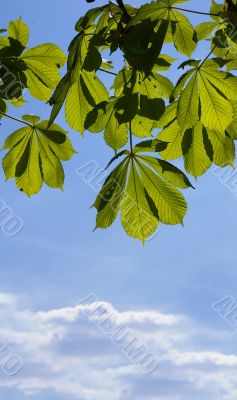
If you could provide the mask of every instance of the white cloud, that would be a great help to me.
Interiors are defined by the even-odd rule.
[[[16,296],[8,293],[0,293],[0,305],[12,305],[16,304],[17,298]]]
[[[184,316],[177,316],[170,314],[163,314],[159,312],[155,311],[135,311],[119,312],[114,308],[112,304],[107,302],[101,301],[91,302],[93,303],[83,304],[79,304],[73,307],[62,308],[60,309],[51,310],[47,312],[38,312],[36,315],[38,318],[44,321],[52,321],[56,319],[61,319],[65,321],[72,322],[76,321],[80,316],[81,314],[95,310],[100,308],[104,309],[105,313],[112,315],[116,323],[121,323],[125,324],[134,323],[147,323],[149,322],[155,325],[159,325],[168,326],[176,325],[185,320]]]
[[[155,310],[131,310],[120,312],[112,304],[105,302],[83,304],[52,310],[34,312],[28,309],[22,309],[14,296],[0,293],[1,313],[0,339],[10,345],[24,359],[24,367],[21,373],[9,379],[3,376],[0,380],[0,390],[19,390],[22,398],[33,398],[37,394],[37,399],[45,399],[45,393],[49,391],[57,396],[64,396],[68,399],[89,400],[145,400],[183,400],[191,396],[193,400],[235,400],[237,395],[236,373],[237,369],[237,356],[229,351],[224,351],[222,336],[228,340],[233,334],[228,326],[223,335],[204,327],[197,328],[195,321],[182,315],[165,314]],[[115,326],[123,324],[158,357],[160,367],[148,376],[124,354],[119,347],[113,344],[109,335],[98,328],[98,320],[102,320],[105,315],[112,315]],[[97,319],[87,318],[87,312],[96,306],[101,306],[105,314],[97,314]],[[207,348],[212,338],[212,349]],[[204,340],[205,334],[208,339],[206,344]]]

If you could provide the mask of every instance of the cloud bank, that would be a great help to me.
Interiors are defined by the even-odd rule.
[[[236,334],[228,327],[221,332],[205,326],[198,325],[189,316],[165,314],[156,310],[134,310],[118,311],[113,304],[101,301],[88,304],[84,302],[71,307],[41,311],[33,311],[25,307],[21,307],[19,298],[11,294],[0,293],[1,315],[0,339],[13,349],[24,360],[24,367],[16,376],[8,377],[0,368],[0,394],[6,399],[16,400],[14,398],[45,400],[53,399],[102,400],[185,400],[189,398],[193,400],[236,400],[237,396],[236,374],[237,370],[237,355],[229,352],[228,342],[234,340]],[[151,373],[146,373],[112,342],[111,337],[98,327],[98,321],[104,322],[105,315],[112,315],[114,326],[125,326],[158,358],[159,366]],[[87,314],[92,306],[103,309],[105,313]]]

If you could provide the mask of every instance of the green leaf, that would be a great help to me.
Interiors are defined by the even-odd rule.
[[[199,86],[200,88],[200,100],[202,109],[201,116],[201,120],[204,126],[209,129],[225,131],[225,130],[230,124],[232,120],[233,113],[233,109],[231,103],[224,97],[219,94],[205,75],[206,74],[200,74]]]
[[[156,70],[165,71],[169,69],[174,61],[177,59],[166,54],[160,54],[159,58],[157,59],[155,67],[154,67]]]
[[[19,129],[7,138],[3,148],[9,150],[3,160],[3,168],[5,173],[6,179],[15,178],[18,188],[29,196],[38,193],[42,186],[43,181],[50,187],[62,189],[64,181],[64,172],[60,160],[66,160],[70,159],[75,151],[74,151],[65,131],[57,125],[53,124],[49,130],[47,129],[48,121],[43,121],[37,125],[40,117],[25,115],[24,120],[35,125]]]
[[[110,70],[114,68],[113,65],[112,61],[104,59],[102,59],[102,61],[101,68],[102,68]]]
[[[158,219],[154,215],[151,210],[147,200],[143,184],[141,179],[136,168],[134,161],[131,161],[130,171],[127,185],[121,209],[121,220],[124,230],[132,237],[140,239],[144,243],[145,240],[155,232],[158,226]]]
[[[212,145],[214,154],[213,155],[213,160],[215,164],[224,167],[228,165],[234,166],[235,156],[235,146],[232,139],[224,132],[223,132],[207,129],[207,133],[210,141]]]
[[[118,150],[126,144],[128,139],[128,131],[126,123],[128,121],[123,121],[119,122],[119,117],[118,113],[119,109],[117,104],[119,99],[117,101],[103,102],[94,108],[88,115],[85,121],[85,128],[94,133],[104,131],[104,138],[107,144],[116,151]]]
[[[199,118],[205,127],[210,129],[224,131],[231,123],[233,116],[233,108],[232,103],[235,97],[237,80],[229,74],[218,70],[219,66],[218,59],[208,60],[200,65],[193,68],[180,79],[172,93],[172,96],[180,96],[178,106],[177,116],[180,127],[185,129],[194,126],[197,122]]]
[[[39,116],[31,115],[23,115],[22,118],[23,120],[28,122],[33,125],[34,125],[38,124],[36,123],[40,121],[40,117]]]
[[[134,93],[141,93],[139,94],[144,95],[148,98],[151,99],[155,99],[158,97],[163,97],[167,99],[169,99],[170,96],[173,89],[173,85],[171,81],[167,78],[155,72],[154,72],[147,76],[143,73],[137,73],[136,76],[133,76],[132,79],[136,78],[135,79],[133,89],[132,89]]]
[[[195,40],[194,39],[194,29],[187,17],[186,17],[180,13],[175,10],[172,9],[169,14],[169,18],[176,22],[172,24],[172,31],[174,44],[177,50],[181,53],[190,57],[196,48],[197,44]]]
[[[184,151],[184,159],[185,167],[186,171],[192,175],[196,178],[206,172],[212,164],[212,160],[208,156],[205,148],[203,134],[203,127],[201,123],[200,123],[195,126],[191,132],[192,137],[187,140],[190,142],[190,146]],[[190,136],[190,131],[188,133]]]
[[[161,141],[167,142],[168,144],[165,149],[165,150],[161,152],[161,156],[166,160],[171,160],[176,159],[182,156],[182,142],[184,133],[181,129],[176,119],[173,122],[166,127],[161,131],[158,134],[157,138]]]
[[[67,94],[65,106],[65,113],[66,121],[71,128],[83,134],[85,129],[84,126],[86,118],[92,107],[88,102],[83,92],[80,79],[78,82],[73,84],[69,89]]]
[[[199,119],[199,100],[198,85],[197,74],[194,74],[182,92],[179,99],[178,103],[177,118],[179,125],[182,130],[185,130],[192,127],[196,125]]]
[[[3,114],[2,116],[1,112],[4,113],[7,111],[7,106],[6,102],[2,99],[0,97],[0,119],[3,118]]]
[[[143,55],[148,52],[148,47],[151,42],[154,35],[154,28],[155,24],[151,23],[151,21],[149,20],[145,20],[131,27],[126,36],[125,44],[124,45],[126,54],[127,52],[129,56]],[[160,49],[162,47],[163,41],[161,41],[160,45]]]
[[[29,60],[25,61],[30,71],[37,77],[40,82],[44,84],[47,88],[53,89],[56,87],[60,80],[60,75],[57,69],[41,62],[34,60]]]
[[[140,170],[144,186],[152,200],[156,204],[160,221],[167,224],[176,224],[183,223],[183,219],[186,213],[187,209],[187,205],[185,200],[181,193],[171,185],[166,182],[162,179],[149,168],[139,163]]]
[[[220,13],[220,16],[224,9],[224,4],[219,4],[217,3],[213,0],[212,0],[212,4],[210,10],[211,18],[214,20],[219,22],[221,17],[217,16],[216,16],[212,14],[216,14]]]
[[[26,76],[28,89],[31,95],[37,99],[43,101],[47,102],[51,96],[52,90],[42,83],[39,79],[35,74],[34,72],[29,69],[28,70],[24,72]]]
[[[71,86],[68,92],[66,99],[65,110],[66,120],[70,127],[75,130],[83,134],[85,129],[85,124],[87,116],[92,109],[98,104],[102,101],[106,101],[108,98],[108,94],[103,84],[94,74],[89,72],[83,71],[80,75],[78,81]]]
[[[90,27],[85,31],[77,35],[72,41],[69,47],[69,51],[67,67],[70,77],[71,84],[76,83],[79,79],[82,71],[95,72],[99,69],[102,63],[102,59],[100,54],[97,48],[94,44],[92,40],[94,32],[94,27]]]
[[[104,137],[106,144],[116,151],[120,149],[122,147],[126,145],[128,138],[128,133],[127,128],[125,124],[120,124],[115,114],[116,110],[113,106],[109,105],[108,104],[107,119],[104,131]]]
[[[193,187],[186,175],[179,169],[168,162],[154,157],[139,155],[138,157],[156,172],[157,172],[160,177],[166,180],[173,185],[180,188],[184,189],[188,188]]]
[[[167,148],[168,143],[155,139],[151,140],[147,140],[140,142],[134,146],[133,151],[135,153],[146,152],[151,153],[156,152],[160,152]]]
[[[19,41],[13,38],[9,37],[8,40],[7,45],[0,49],[0,60],[2,60],[4,64],[5,65],[13,67],[10,65],[13,61],[13,60],[17,61],[16,58],[20,56],[24,50],[25,48]]]
[[[8,37],[1,37],[0,35],[0,49],[4,47],[8,47],[10,43],[9,44],[9,40]]]
[[[29,29],[27,25],[22,21],[22,18],[17,19],[19,20],[11,21],[9,24],[8,29],[8,33],[10,37],[17,40],[25,47],[27,46],[29,38]]]
[[[34,97],[40,100],[47,101],[49,100],[52,90],[56,88],[60,80],[59,68],[63,66],[67,58],[59,47],[53,44],[43,44],[45,45],[40,45],[28,50],[21,55],[21,61],[22,59],[28,68],[25,72],[27,80],[27,85],[30,93]]]
[[[198,40],[203,40],[208,38],[218,26],[219,25],[215,22],[205,22],[198,24],[195,28],[195,29],[197,36]]]
[[[181,75],[176,84],[176,85],[172,91],[171,94],[170,98],[170,102],[173,102],[180,94],[184,88],[186,84],[192,76],[193,74],[193,70],[189,70],[191,71],[188,71],[182,75]],[[181,66],[178,68],[182,67],[182,63]]]
[[[172,5],[180,3],[178,1],[168,0],[155,0],[157,1],[153,1],[149,4],[146,4],[140,7],[137,13],[134,18],[130,21],[129,25],[135,25],[147,19],[151,21],[158,21],[162,19],[168,19],[172,20],[172,15],[169,15],[169,10]]]
[[[135,117],[130,121],[131,123],[132,132],[135,136],[139,137],[143,137],[150,136],[154,125],[154,121],[159,120],[164,113],[165,109],[165,104],[163,100],[158,98],[154,99],[149,99],[147,96],[141,95],[139,97],[139,102]],[[132,102],[128,100],[127,109]]]
[[[112,224],[115,219],[117,214],[121,209],[121,222],[126,232],[132,237],[140,239],[143,242],[156,231],[159,221],[169,224],[175,224],[182,223],[187,207],[183,196],[176,188],[188,188],[193,186],[183,172],[169,163],[156,157],[152,157],[140,154],[144,152],[160,151],[159,140],[140,142],[134,147],[132,153],[128,153],[128,151],[123,151],[113,158],[109,164],[121,157],[125,156],[124,160],[110,173],[96,199],[94,206],[97,210],[97,222],[96,227],[106,228]]]
[[[146,59],[146,61],[143,65],[142,71],[143,69],[146,73],[146,75],[149,75],[153,69],[160,55],[164,42],[167,33],[168,25],[168,21],[163,21],[163,20],[159,23],[157,31],[154,34],[151,40],[151,45],[145,55]],[[149,24],[151,24],[150,21]],[[144,37],[144,32],[143,35]]]
[[[232,139],[232,140],[236,140],[237,138],[237,104],[235,101],[233,104],[233,119],[230,125],[228,126],[227,131],[227,132]]]
[[[63,67],[67,59],[64,53],[57,45],[49,43],[47,43],[35,47],[28,50],[22,54],[21,59],[23,59],[27,65],[31,66],[32,61],[33,62],[39,62],[50,67],[61,68]]]
[[[11,98],[13,99],[9,100],[9,103],[15,107],[23,107],[21,106],[25,105],[26,101],[23,96],[19,96],[21,97]]]
[[[131,123],[131,130],[132,134],[140,138],[145,137],[151,136],[151,134],[153,127],[153,121],[150,119],[137,114],[134,118]]]
[[[166,107],[165,111],[161,118],[155,123],[155,127],[160,128],[166,127],[168,125],[176,119],[177,114],[177,110],[178,102],[176,101]]]
[[[135,25],[145,20],[148,20],[152,22],[156,21],[158,24],[160,20],[165,20],[170,22],[171,29],[167,35],[168,36],[172,36],[174,44],[178,51],[186,55],[190,56],[196,47],[196,41],[194,40],[195,32],[193,27],[187,17],[182,14],[176,10],[171,7],[180,2],[169,0],[163,0],[161,1],[154,1],[150,4],[147,4],[141,7],[135,17],[131,20],[129,25]],[[167,40],[170,41],[170,38]]]
[[[109,168],[112,163],[122,156],[126,154],[127,155],[129,155],[130,154],[128,150],[122,150],[113,157],[112,158],[107,165],[105,169],[105,170]]]
[[[108,177],[105,182],[94,204],[97,209],[96,228],[106,228],[110,226],[114,221],[120,208],[124,193],[125,189],[127,172],[128,167],[128,163],[125,158],[112,172]]]
[[[50,117],[49,121],[49,125],[51,125],[54,121],[59,113],[64,103],[70,87],[70,75],[66,74],[59,83],[56,88],[53,94],[49,100],[48,103],[52,106],[53,106]]]
[[[107,9],[108,7],[106,4],[105,6],[94,8],[89,10],[84,16],[79,19],[75,26],[76,31],[80,32],[85,30],[91,26],[95,21],[103,12],[103,11]]]

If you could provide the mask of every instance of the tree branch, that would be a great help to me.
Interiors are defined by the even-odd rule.
[[[123,2],[123,0],[116,0],[117,3],[119,7],[123,13],[124,17],[125,17],[125,21],[128,22],[131,20],[131,16],[129,15],[125,6]]]

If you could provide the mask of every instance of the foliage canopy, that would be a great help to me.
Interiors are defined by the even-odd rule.
[[[10,22],[7,30],[0,29],[0,117],[14,119],[25,126],[12,133],[6,140],[2,149],[7,151],[2,163],[6,179],[14,178],[18,188],[29,196],[38,193],[44,183],[53,188],[62,188],[64,181],[62,162],[70,159],[75,152],[67,132],[54,122],[64,106],[65,120],[71,129],[82,134],[86,131],[93,133],[103,132],[105,142],[115,154],[109,163],[109,168],[116,162],[115,168],[110,172],[93,205],[97,209],[96,227],[108,228],[120,213],[123,228],[131,236],[143,242],[155,232],[159,223],[172,224],[182,224],[188,207],[181,190],[191,188],[192,184],[186,174],[169,162],[181,158],[186,172],[196,178],[205,173],[213,163],[221,167],[235,164],[235,141],[237,137],[237,78],[235,74],[237,67],[237,0],[229,0],[222,3],[210,2],[210,10],[198,11],[183,7],[189,0],[162,0],[152,1],[137,8],[119,1],[114,3],[110,1],[103,6],[90,9],[75,25],[76,34],[69,46],[67,57],[56,44],[47,43],[28,49],[29,29],[21,18]],[[21,121],[8,113],[9,108],[23,106],[25,89],[37,100],[48,102],[52,109],[48,121],[41,121],[37,115],[23,115]],[[169,48],[166,44],[172,44],[185,61],[176,67],[180,73],[179,81],[172,83],[169,69],[177,60],[171,56]],[[204,14],[210,19],[194,27],[188,18],[191,13]],[[103,71],[113,77],[113,87],[107,88],[99,77]],[[123,63],[121,70],[114,72],[113,53],[118,53]],[[202,60],[194,58],[195,52],[199,47],[207,49],[207,53]],[[66,73],[61,77],[60,70],[66,62]]]

